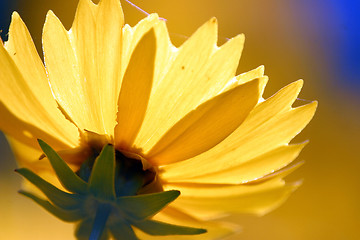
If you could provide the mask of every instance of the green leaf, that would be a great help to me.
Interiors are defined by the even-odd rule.
[[[38,138],[38,142],[43,151],[49,160],[59,179],[61,183],[68,191],[80,194],[86,194],[87,192],[87,183],[84,181],[72,171],[72,170],[60,156],[47,144],[43,141],[39,139]]]
[[[82,198],[78,196],[64,192],[46,181],[28,169],[24,168],[20,169],[14,170],[24,177],[32,183],[42,191],[49,199],[52,202],[57,206],[63,209],[69,210],[77,208],[83,203]]]
[[[89,190],[97,197],[108,200],[113,200],[116,198],[115,193],[115,188],[114,184],[115,178],[115,151],[113,145],[105,145],[98,157],[95,161],[90,178],[89,183]]]
[[[31,193],[24,191],[19,191],[19,193],[31,199],[41,206],[56,217],[64,221],[69,222],[74,222],[79,220],[83,218],[83,214],[78,210],[69,211],[65,210],[63,210],[53,205],[48,201],[40,198]]]
[[[176,190],[172,190],[170,191],[161,192],[159,193],[145,194],[133,196],[119,197],[117,200],[117,206],[131,219],[137,221],[145,219],[155,214],[171,202],[175,200],[180,194],[180,192]]]
[[[141,230],[146,233],[152,235],[162,236],[169,235],[194,235],[206,233],[208,231],[205,229],[188,227],[169,224],[162,222],[151,220],[144,220],[146,221],[134,222],[133,225]]]
[[[122,221],[119,221],[109,226],[110,231],[112,235],[115,240],[138,240],[138,239],[133,230],[131,226],[127,223]]]

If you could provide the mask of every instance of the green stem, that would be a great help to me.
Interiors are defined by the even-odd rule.
[[[99,205],[97,210],[93,226],[91,234],[89,240],[100,240],[106,225],[107,220],[111,211],[111,206],[107,204],[101,204],[103,205]]]

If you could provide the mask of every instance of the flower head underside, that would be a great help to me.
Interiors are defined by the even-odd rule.
[[[52,147],[77,175],[86,166],[93,167],[94,161],[87,165],[90,158],[95,159],[106,146],[113,146],[116,161],[128,164],[137,173],[142,173],[141,184],[132,195],[157,194],[177,189],[182,195],[150,219],[173,224],[207,229],[208,233],[197,236],[201,238],[219,238],[235,230],[234,225],[222,222],[220,218],[226,214],[249,214],[263,215],[278,206],[298,187],[299,183],[287,183],[282,179],[299,165],[290,165],[307,143],[293,144],[288,143],[310,122],[318,103],[314,102],[295,108],[291,107],[304,84],[301,80],[291,83],[266,100],[261,96],[268,80],[262,66],[248,72],[235,76],[244,42],[244,35],[238,35],[221,46],[217,47],[217,21],[214,17],[200,27],[195,33],[178,48],[171,43],[165,22],[155,14],[151,14],[133,27],[125,24],[121,6],[119,0],[102,0],[97,5],[88,0],[80,0],[72,27],[67,31],[52,11],[47,14],[43,32],[44,63],[40,59],[27,28],[17,13],[13,14],[9,34],[9,40],[0,46],[0,129],[6,134],[20,166],[27,168],[62,189],[58,181],[54,177],[52,168],[36,139],[41,139]],[[142,239],[151,237],[135,228],[136,234]]]

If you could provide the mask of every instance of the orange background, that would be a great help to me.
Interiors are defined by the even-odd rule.
[[[238,73],[250,70],[260,65],[265,65],[266,73],[270,78],[264,97],[272,95],[275,91],[289,83],[301,78],[306,81],[300,99],[319,100],[319,107],[314,119],[309,125],[294,141],[299,142],[310,138],[310,142],[298,159],[307,161],[305,165],[288,177],[289,181],[304,179],[303,186],[293,194],[285,204],[269,214],[261,218],[245,216],[235,218],[243,227],[243,233],[231,239],[275,239],[279,240],[326,239],[360,239],[359,227],[360,219],[360,159],[359,155],[360,115],[359,76],[356,82],[347,82],[339,69],[339,55],[342,51],[341,44],[343,34],[352,30],[343,25],[334,13],[330,1],[246,0],[196,0],[149,0],[145,1],[133,0],[139,7],[149,12],[157,12],[162,17],[166,18],[170,34],[175,44],[180,44],[203,23],[213,16],[219,19],[219,44],[239,33],[246,33],[246,42]],[[19,231],[37,233],[39,237],[53,236],[45,233],[52,231],[66,235],[71,233],[71,226],[67,224],[64,230],[54,230],[50,223],[58,221],[39,210],[29,200],[20,199],[16,192],[20,187],[20,178],[12,171],[16,166],[7,143],[1,140],[0,185],[1,189],[0,208],[3,213],[0,219],[0,229],[8,221],[19,221]],[[76,0],[53,1],[49,0],[21,0],[16,8],[29,28],[39,49],[41,42],[41,30],[47,9],[52,9],[68,29],[71,24],[77,4]],[[132,26],[145,16],[122,0],[126,21]],[[24,216],[13,216],[9,210],[21,207],[24,211]],[[35,208],[31,214],[25,211],[29,208]],[[319,10],[314,14],[315,2]]]

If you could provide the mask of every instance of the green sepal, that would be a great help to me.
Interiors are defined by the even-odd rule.
[[[71,193],[64,192],[46,181],[28,169],[18,169],[17,171],[28,180],[34,184],[46,195],[49,200],[45,200],[29,192],[21,191],[20,193],[30,198],[49,212],[61,220],[69,222],[80,221],[75,234],[78,240],[88,239],[107,240],[111,234],[115,240],[138,240],[132,226],[136,227],[151,235],[192,235],[206,233],[206,229],[193,228],[168,224],[148,219],[157,213],[179,196],[180,192],[175,190],[145,194],[140,194],[139,189],[145,184],[147,175],[142,172],[137,172],[136,164],[129,163],[130,159],[125,159],[125,168],[121,165],[123,158],[115,158],[115,148],[111,145],[105,145],[97,159],[93,156],[83,163],[82,171],[78,171],[79,177],[54,150],[43,141],[39,140],[40,145],[50,162],[63,186]]]
[[[66,210],[71,210],[79,207],[82,203],[82,198],[78,195],[70,194],[63,191],[54,186],[43,179],[34,173],[30,170],[25,168],[21,168],[21,169],[14,170],[24,177],[42,191],[54,205]]]
[[[167,223],[151,220],[143,220],[145,221],[133,222],[132,224],[144,232],[150,235],[162,236],[171,235],[196,235],[205,233],[208,231],[205,229],[188,227],[169,224]]]
[[[34,201],[46,210],[56,217],[64,221],[69,222],[74,222],[79,220],[83,218],[84,217],[80,210],[64,210],[57,207],[51,204],[49,201],[42,199],[35,195],[31,193],[24,191],[19,191],[19,193],[33,200]]]
[[[176,190],[167,191],[158,193],[145,194],[133,196],[119,197],[117,200],[117,205],[120,209],[122,211],[131,219],[137,221],[143,220],[149,217],[154,215],[162,209],[171,202],[175,200],[180,194],[180,192]]]
[[[107,200],[112,200],[116,199],[114,181],[115,183],[115,151],[113,145],[106,145],[102,150],[99,156],[96,159],[92,171],[89,181],[89,191],[93,193],[97,197]]]
[[[94,221],[90,219],[85,219],[78,224],[75,231],[75,236],[77,239],[78,240],[89,240],[91,233],[88,229],[92,229],[93,223]],[[105,240],[109,239],[109,231],[107,230],[105,230],[100,240]]]
[[[131,226],[131,225],[123,221],[119,221],[109,226],[109,229],[111,234],[115,240],[138,240],[137,236],[135,235],[134,231]]]
[[[89,182],[89,180],[92,170],[92,168],[96,158],[95,154],[93,154],[81,164],[80,168],[76,173],[79,177],[87,183]]]
[[[43,141],[39,139],[38,138],[38,142],[41,148],[49,160],[59,180],[64,187],[66,189],[71,192],[81,194],[86,194],[87,192],[87,183],[84,181],[77,175],[72,170],[60,156],[47,144]]]

